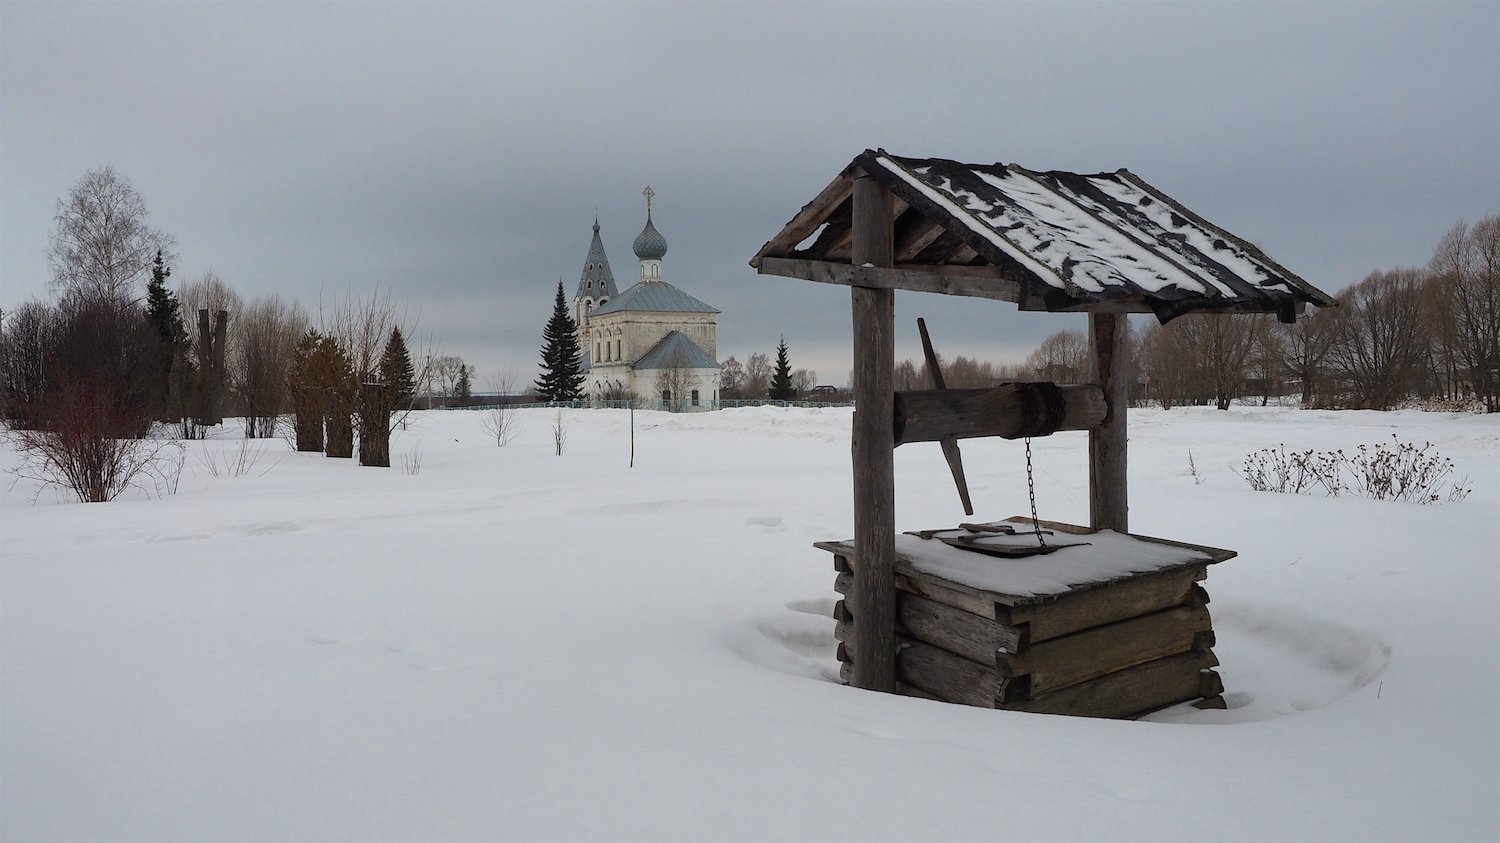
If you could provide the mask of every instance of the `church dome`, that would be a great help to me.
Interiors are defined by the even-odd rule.
[[[633,249],[639,260],[661,260],[667,252],[667,244],[664,238],[655,228],[648,211],[648,220],[643,230],[633,242]]]

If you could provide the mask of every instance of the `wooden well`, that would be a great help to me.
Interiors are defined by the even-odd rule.
[[[1043,522],[1055,543],[1083,542],[1048,555],[1014,559],[997,558],[938,544],[941,536],[971,534],[968,530],[929,531],[902,538],[896,553],[896,690],[902,694],[988,708],[1095,717],[1133,718],[1177,703],[1192,702],[1203,708],[1223,708],[1207,593],[1203,586],[1209,565],[1234,557],[1232,551],[1141,536],[1095,531],[1073,525]],[[852,679],[858,624],[842,599],[834,609],[842,677]],[[850,593],[859,563],[853,542],[821,542],[817,546],[834,554],[835,588],[841,595]],[[1010,519],[1018,533],[1006,541],[1019,545],[1034,543],[1029,518]],[[1137,551],[1138,560],[1121,560],[1120,546]],[[1064,564],[1067,575],[1053,582]]]
[[[1201,581],[1209,564],[1232,557],[1232,552],[1128,534],[1127,441],[1129,313],[1151,313],[1163,323],[1186,313],[1273,313],[1288,323],[1306,309],[1338,303],[1236,235],[1207,221],[1127,170],[1089,174],[894,156],[882,150],[865,150],[794,216],[749,262],[760,272],[851,288],[855,409],[852,436],[854,537],[818,546],[835,554],[839,572],[842,674],[856,687],[1003,708],[1126,718],[1189,698],[1222,705]],[[1063,429],[1089,431],[1089,528],[1053,524],[1056,533],[1091,532],[1102,546],[1123,539],[1195,551],[1178,568],[1129,570],[1104,561],[1108,576],[1070,578],[1062,588],[1037,594],[986,588],[932,572],[925,552],[895,531],[894,448],[904,443],[937,441],[952,471],[966,512],[970,506],[957,440],[972,436],[1035,437]],[[895,290],[973,297],[1014,303],[1020,310],[1087,313],[1093,370],[1090,384],[998,385],[986,390],[894,392]],[[1025,563],[1067,568],[1071,548]],[[923,327],[924,344],[935,385],[943,383]]]

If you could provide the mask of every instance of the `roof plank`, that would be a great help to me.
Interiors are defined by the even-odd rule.
[[[763,274],[791,275],[813,281],[978,296],[1013,301],[1028,309],[1109,312],[1153,312],[1164,321],[1185,312],[1274,312],[1288,319],[1305,305],[1332,306],[1338,302],[1265,255],[1263,251],[1195,214],[1127,170],[1090,175],[1053,171],[1035,171],[1007,164],[971,165],[943,159],[900,158],[880,150],[865,150],[750,261]],[[862,169],[881,181],[892,195],[898,269],[894,274],[850,272],[851,192],[855,172]],[[954,267],[986,266],[998,285],[953,273]]]
[[[907,264],[889,268],[792,258],[765,257],[761,259],[760,273],[792,277],[821,283],[977,297],[1018,303],[1020,295],[1020,284],[993,267],[983,266],[950,266],[941,268]]]

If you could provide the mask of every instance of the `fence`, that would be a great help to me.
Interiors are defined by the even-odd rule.
[[[655,410],[673,412],[696,412],[745,407],[768,406],[802,408],[854,407],[853,400],[829,401],[784,401],[765,399],[726,400],[693,402],[689,399],[667,401],[661,400],[620,400],[586,399],[572,402],[536,402],[476,403],[465,406],[440,406],[433,409],[452,410],[486,410],[499,408],[516,409],[548,408],[587,409],[628,409]]]

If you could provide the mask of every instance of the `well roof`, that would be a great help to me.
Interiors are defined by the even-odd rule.
[[[1207,221],[1125,169],[1091,176],[1059,171],[1037,172],[1012,164],[970,165],[944,159],[905,158],[867,149],[757,253],[750,263],[760,272],[827,282],[976,296],[1017,302],[1023,310],[1153,312],[1163,321],[1189,311],[1277,312],[1286,322],[1307,305],[1332,306],[1336,301],[1237,236]],[[894,268],[852,267],[853,179],[863,170],[892,194]]]

